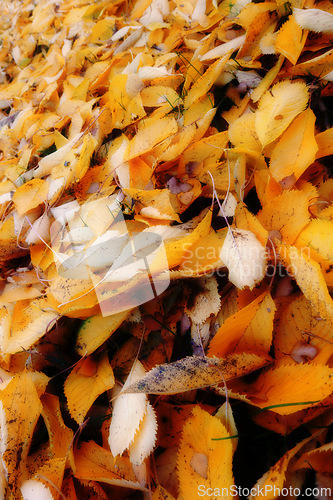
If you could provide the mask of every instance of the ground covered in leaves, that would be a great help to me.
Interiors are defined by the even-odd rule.
[[[254,1],[246,0],[95,0],[1,0],[0,5],[0,256],[1,267],[0,324],[0,497],[7,499],[105,499],[138,498],[169,499],[218,498],[223,496],[262,498],[290,497],[316,487],[308,497],[328,498],[333,490],[332,394],[333,386],[333,297],[333,200],[332,157],[333,6],[329,0]]]

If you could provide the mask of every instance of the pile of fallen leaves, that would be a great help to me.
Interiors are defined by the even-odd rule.
[[[247,0],[95,0],[2,0],[0,7],[0,256],[1,264],[0,329],[0,497],[7,499],[99,499],[136,498],[171,499],[215,498],[237,486],[267,487],[267,498],[277,498],[279,488],[333,487],[332,397],[333,383],[333,298],[333,181],[329,171],[333,153],[332,103],[333,87],[333,7],[330,0],[251,1]]]

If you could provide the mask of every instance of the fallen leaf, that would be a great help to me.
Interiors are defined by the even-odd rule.
[[[155,394],[174,394],[187,391],[193,389],[197,389],[223,383],[224,381],[239,377],[249,371],[255,370],[265,365],[268,361],[264,358],[253,354],[240,353],[229,355],[224,359],[191,356],[172,363],[161,365],[154,368],[136,382],[132,383],[123,390],[124,394],[138,393]]]
[[[294,8],[293,11],[297,24],[303,28],[317,32],[329,33],[333,32],[333,14],[321,9],[304,9]]]
[[[322,273],[319,264],[303,253],[305,252],[294,247],[290,247],[286,246],[286,260],[290,266],[290,270],[296,280],[299,287],[321,317],[327,321],[333,327],[333,301],[329,293]]]
[[[222,247],[220,255],[221,259],[229,272],[229,279],[236,287],[241,289],[247,286],[251,289],[260,281],[264,278],[266,267],[266,251],[253,233],[247,230],[230,228],[227,234]]]
[[[147,396],[144,394],[129,394],[127,388],[145,375],[145,370],[140,362],[136,361],[133,366],[131,371],[121,391],[117,396],[114,402],[108,442],[113,456],[121,455],[130,445],[135,439],[135,435],[138,430],[147,411]]]
[[[183,430],[182,439],[179,447],[177,465],[179,482],[180,498],[186,500],[198,495],[198,492],[204,492],[213,485],[214,491],[230,491],[234,481],[232,470],[232,445],[228,431],[219,419],[210,415],[199,408],[195,408],[191,416],[184,425]],[[215,494],[212,498],[216,498]]]
[[[49,184],[45,180],[39,179],[34,179],[27,182],[18,188],[16,190],[13,196],[13,202],[16,208],[19,215],[21,216],[30,210],[46,202],[48,192],[49,188]]]
[[[272,340],[274,315],[276,308],[273,300],[269,292],[265,292],[245,307],[233,315],[226,319],[211,341],[208,355],[222,357],[233,352],[239,352],[264,353],[268,355]]]
[[[332,381],[332,369],[325,364],[307,363],[296,365],[289,364],[283,360],[274,367],[260,374],[251,388],[252,395],[247,394],[255,405],[262,409],[272,409],[277,413],[281,415],[287,415],[311,406],[321,401],[331,394],[333,382]]]
[[[315,121],[316,117],[309,107],[307,110],[298,115],[282,136],[272,152],[270,164],[270,171],[272,175],[277,182],[283,181],[283,179],[291,175],[295,176],[295,182],[315,160],[316,155],[318,148],[315,138],[314,131]]]
[[[90,360],[84,358],[76,365],[67,378],[64,385],[64,391],[67,401],[68,408],[72,418],[79,424],[82,424],[88,411],[97,397],[113,387],[115,382],[112,369],[105,354],[98,362],[91,361],[92,365],[92,373],[85,374],[86,363]]]
[[[294,82],[284,81],[276,84],[261,97],[256,113],[255,124],[255,129],[263,148],[264,147],[279,137],[297,115],[303,111],[307,104],[309,97],[306,85],[302,82]]]

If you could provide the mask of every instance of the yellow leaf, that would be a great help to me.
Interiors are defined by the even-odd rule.
[[[192,86],[185,98],[184,105],[186,109],[190,107],[193,103],[203,96],[208,92],[219,76],[230,57],[231,53],[229,52],[220,59],[219,59],[209,66],[209,67],[205,72]]]
[[[78,182],[84,176],[88,169],[90,165],[91,158],[94,152],[97,145],[96,139],[89,133],[84,136],[82,147],[80,153],[79,159],[75,167],[75,182]]]
[[[333,70],[333,48],[316,57],[309,59],[290,68],[289,72],[291,73],[293,77],[296,75],[301,75],[310,74],[314,76],[322,77],[328,73]]]
[[[316,159],[331,155],[333,154],[333,127],[330,128],[316,135],[315,138],[318,146],[318,150],[316,155]]]
[[[182,100],[175,90],[171,87],[161,86],[155,85],[157,86],[153,86],[145,87],[141,92],[141,97],[143,106],[148,107],[157,107],[162,105],[167,102],[173,107],[171,108],[176,108],[182,104]]]
[[[270,166],[270,171],[275,180],[279,182],[286,177],[293,175],[296,181],[315,160],[318,149],[317,143],[314,134],[314,130],[316,117],[311,109],[309,108],[298,116],[283,134],[279,141],[272,151]]]
[[[220,419],[222,423],[226,428],[231,438],[232,443],[233,453],[236,451],[238,443],[238,434],[236,425],[233,414],[232,408],[229,402],[225,402],[219,409],[215,414],[215,417]]]
[[[284,257],[289,265],[289,270],[295,278],[298,285],[302,291],[321,317],[327,321],[333,327],[333,300],[330,295],[322,273],[319,264],[306,255],[307,248],[300,250],[295,247],[284,247],[280,246],[280,252]]]
[[[59,398],[54,395],[45,393],[41,399],[43,406],[41,413],[48,431],[50,444],[50,449],[54,458],[64,458],[70,457],[71,462],[73,460],[71,446],[73,439],[73,431],[64,424],[63,418],[61,412]]]
[[[318,317],[318,313],[304,295],[299,293],[291,296],[291,300],[286,305],[281,305],[278,311],[279,320],[275,327],[274,336],[274,350],[276,359],[281,359],[285,356],[289,356],[297,363],[304,362],[327,363],[332,353],[333,331],[333,327],[325,321]]]
[[[78,332],[76,343],[76,350],[81,356],[85,356],[89,355],[99,347],[112,335],[128,316],[131,312],[130,310],[104,317],[101,315],[93,316],[85,320]]]
[[[67,378],[64,385],[64,390],[67,401],[69,411],[72,417],[77,423],[82,424],[88,411],[97,397],[113,387],[115,382],[112,369],[109,363],[107,353],[97,362],[92,361],[84,358],[78,363]],[[92,371],[85,374],[86,364],[90,361],[92,364]]]
[[[309,438],[304,440],[303,440],[292,449],[285,453],[280,460],[263,475],[252,488],[254,492],[258,492],[258,494],[252,494],[249,496],[249,500],[259,500],[263,496],[261,492],[264,492],[265,499],[272,500],[280,495],[277,492],[282,491],[285,481],[287,472],[290,462],[303,446],[308,442]]]
[[[175,498],[165,489],[160,485],[158,485],[152,496],[152,499],[155,500],[175,500]]]
[[[320,446],[313,450],[307,451],[301,456],[293,466],[294,471],[302,468],[314,470],[324,474],[331,475],[333,472],[333,462],[332,458],[333,452],[332,448],[333,444],[332,442]]]
[[[301,250],[307,247],[309,250],[311,258],[322,265],[326,272],[328,273],[330,268],[330,264],[333,264],[333,221],[319,219],[315,219],[310,221],[308,225],[303,229],[293,244]]]
[[[13,201],[19,215],[21,216],[30,210],[46,202],[49,186],[47,181],[40,179],[34,179],[27,182],[18,188],[15,192],[13,196]]]
[[[213,157],[217,160],[220,158],[222,150],[226,147],[228,140],[228,132],[220,132],[220,133],[209,136],[202,139],[190,145],[183,153],[179,160],[179,170],[182,172],[190,171],[191,167],[199,164],[204,160],[209,157]]]
[[[92,43],[104,42],[109,39],[114,33],[115,19],[111,17],[106,17],[93,25],[92,28],[90,38]]]
[[[51,491],[52,496],[52,500],[58,498],[58,493],[61,487],[65,470],[66,462],[66,457],[58,458],[49,458],[48,450],[45,452],[44,448],[39,448],[39,450],[32,455],[28,457],[28,471],[29,469],[31,479],[38,479],[38,482]],[[37,497],[35,495],[32,499],[33,500]],[[67,450],[64,450],[64,456]]]
[[[212,94],[208,93],[209,94],[205,94],[189,106],[189,108],[185,109],[183,114],[184,118],[184,126],[187,126],[199,121],[199,120],[208,115],[209,116],[214,108],[213,103],[213,98]],[[199,140],[200,138],[196,139]]]
[[[302,82],[297,82],[283,81],[276,84],[261,97],[256,113],[255,124],[255,130],[263,147],[270,143],[279,137],[296,116],[304,110],[308,102],[309,96],[306,84]]]
[[[281,54],[277,62],[266,74],[259,84],[251,93],[251,98],[253,102],[257,102],[267,90],[273,82],[278,74],[281,68],[284,61],[284,58]]]
[[[234,351],[239,352],[264,353],[268,354],[272,340],[274,314],[276,310],[275,304],[269,292],[265,292],[248,305],[226,320],[216,334],[211,342],[210,347],[208,352],[209,356],[215,356],[222,357]]]
[[[139,129],[137,133],[129,143],[128,147],[125,153],[124,160],[127,161],[143,154],[149,151],[160,142],[178,131],[178,126],[174,117],[170,116],[167,116],[159,119],[150,121],[147,119],[145,122],[145,126]]]
[[[275,47],[278,52],[286,57],[292,64],[296,64],[297,61],[303,49],[306,39],[306,33],[303,33],[302,29],[296,21],[294,15],[290,15],[288,19],[282,26],[278,32],[276,38]]]
[[[198,407],[193,410],[192,416],[188,419],[183,428],[182,439],[179,447],[177,464],[180,494],[178,498],[181,500],[190,500],[204,493],[208,497],[208,492],[213,491],[209,497],[215,500],[219,497],[226,491],[231,492],[234,481],[232,469],[232,445],[229,433],[220,420],[201,409]],[[217,490],[220,494],[214,494]]]
[[[254,404],[262,409],[268,408],[281,415],[288,415],[309,407],[326,398],[331,394],[333,387],[333,370],[328,365],[312,363],[308,363],[293,365],[283,360],[274,367],[262,373],[251,387],[247,394]]]
[[[242,148],[245,152],[250,151],[260,152],[262,150],[262,146],[259,140],[255,127],[256,115],[253,113],[246,113],[241,116],[230,124],[228,131],[230,140],[237,148]]]
[[[9,483],[13,485],[20,479],[20,474],[25,470],[28,453],[34,430],[41,412],[42,406],[34,383],[31,374],[26,371],[24,371],[12,378],[4,389],[0,391],[1,430],[2,440],[1,458],[4,465]]]
[[[52,278],[51,285],[48,290],[48,300],[51,305],[62,314],[71,317],[75,317],[84,318],[99,314],[100,312],[99,302],[91,280],[85,279],[67,279],[57,275],[56,277]]]
[[[193,141],[197,132],[197,128],[200,124],[193,123],[183,128],[174,136],[166,140],[167,144],[162,143],[158,148],[162,150],[161,155],[156,151],[158,158],[158,162],[166,162],[175,160]]]
[[[227,193],[228,189],[233,190],[235,187],[234,183],[235,181],[233,174],[231,176],[232,166],[231,162],[225,161],[216,160],[214,156],[212,155],[203,161],[203,167],[197,177],[201,182],[213,187],[217,190],[226,191]]]
[[[184,258],[189,255],[188,252],[191,251],[191,247],[201,238],[209,234],[211,226],[212,211],[209,210],[196,228],[187,235],[175,241],[167,241],[164,246],[157,254],[155,259],[150,266],[150,271],[152,274],[166,270],[165,265],[165,254],[166,256],[169,269],[170,269],[181,264]]]
[[[291,190],[289,191],[285,191],[280,195],[276,196],[273,200],[266,204],[258,214],[257,217],[262,226],[269,231],[275,230],[280,232],[284,241],[288,243],[293,243],[302,229],[308,224],[310,216],[308,209],[309,203],[309,198],[308,194],[301,191]]]
[[[72,158],[73,154],[73,148],[79,145],[83,135],[82,131],[76,135],[68,142],[54,152],[42,158],[39,162],[37,167],[34,172],[34,177],[42,177],[47,175],[51,173],[54,168],[59,166],[59,165],[63,166],[67,158]]]
[[[264,246],[266,246],[268,237],[268,231],[263,227],[255,216],[249,211],[244,203],[238,203],[235,213],[235,226],[239,229],[250,231],[254,234],[260,243]]]
[[[180,265],[179,269],[186,274],[194,276],[199,276],[203,274],[212,272],[220,268],[224,265],[220,257],[220,255],[224,240],[227,233],[227,229],[216,232],[212,232],[209,234],[200,238],[192,245],[190,249],[186,250]]]
[[[158,219],[174,220],[180,222],[179,217],[175,209],[177,208],[175,196],[167,189],[141,190],[133,188],[123,190],[127,194],[137,202],[141,215]]]
[[[12,354],[29,348],[46,333],[47,329],[53,326],[56,320],[59,316],[57,312],[51,310],[47,301],[44,297],[31,300],[17,301],[14,307],[11,328],[11,334],[7,342],[3,345],[3,349],[8,353]]]

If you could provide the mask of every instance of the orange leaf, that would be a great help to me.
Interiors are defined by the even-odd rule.
[[[282,54],[288,59],[295,65],[303,49],[306,39],[306,31],[304,34],[302,29],[296,21],[294,15],[290,15],[288,19],[282,26],[278,32],[275,44],[275,47],[278,52]]]
[[[13,196],[13,201],[19,215],[21,216],[30,210],[38,206],[46,201],[49,188],[49,185],[47,181],[40,179],[34,179],[27,182],[18,188],[15,192]]]
[[[143,491],[148,491],[137,482],[128,458],[119,457],[115,460],[111,452],[99,446],[93,441],[83,442],[80,447],[77,447],[75,451],[75,478],[88,481],[99,481],[118,486]]]
[[[324,364],[308,363],[293,365],[283,360],[274,367],[262,373],[248,391],[247,397],[251,399],[253,404],[262,408],[272,409],[275,412],[281,415],[287,415],[309,407],[324,399],[330,395],[333,389],[333,369]]]
[[[209,348],[208,355],[222,357],[232,352],[243,352],[243,351],[268,354],[272,339],[274,313],[276,308],[269,292],[264,292],[247,306],[243,308],[225,321],[212,340]]]

